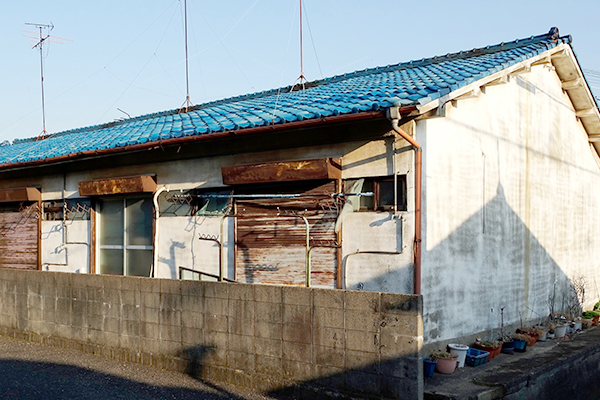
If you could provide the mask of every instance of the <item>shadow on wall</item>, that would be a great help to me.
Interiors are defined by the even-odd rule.
[[[498,335],[501,327],[501,309],[503,309],[504,326],[546,318],[553,312],[574,312],[581,307],[581,299],[577,295],[577,284],[569,278],[528,228],[526,224],[507,203],[502,186],[498,185],[496,196],[431,250],[423,253],[423,269],[422,290],[424,297],[424,343],[448,340],[485,331]],[[552,229],[553,220],[547,220],[548,228]],[[558,241],[560,232],[558,228],[555,236]]]
[[[181,353],[187,364],[186,373],[203,382],[225,382],[263,392],[272,397],[285,399],[318,398],[346,399],[357,398],[422,399],[423,373],[420,337],[414,336],[420,329],[420,313],[414,313],[422,307],[420,297],[411,296],[399,301],[382,301],[369,305],[375,309],[376,315],[361,311],[348,313],[352,322],[345,330],[315,325],[311,328],[289,330],[283,329],[283,338],[277,345],[282,353],[272,352],[265,354],[263,332],[251,338],[240,348],[240,337],[231,334],[222,346],[204,344],[185,348]]]
[[[187,361],[187,367],[185,373],[194,378],[199,379],[203,376],[204,361],[210,354],[214,352],[215,348],[214,346],[191,346],[183,349],[182,354],[183,358]]]
[[[226,398],[233,399],[239,398],[218,389],[219,393],[214,393],[214,388],[205,390],[186,388],[179,382],[175,381],[171,387],[152,385],[131,380],[118,376],[95,371],[89,368],[55,363],[22,361],[23,360],[0,360],[0,374],[3,378],[0,382],[0,393],[2,398],[27,399],[105,399],[128,398],[159,399],[171,398],[184,399],[209,399],[214,400]]]

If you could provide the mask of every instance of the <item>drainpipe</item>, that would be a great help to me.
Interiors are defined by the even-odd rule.
[[[308,220],[305,216],[294,213],[290,213],[286,210],[282,210],[277,206],[278,213],[277,215],[282,217],[289,216],[298,218],[302,218],[305,223],[306,228],[305,263],[305,287],[311,287],[311,263],[310,259],[312,250],[310,246],[310,226]]]
[[[415,162],[415,228],[414,251],[414,294],[421,294],[421,216],[421,199],[422,177],[422,147],[418,142],[399,127],[399,123],[401,118],[400,109],[396,107],[387,108],[386,116],[391,122],[392,127],[395,132],[412,145],[416,153]]]
[[[151,277],[156,277],[156,272],[158,265],[158,251],[159,229],[159,210],[158,197],[161,193],[165,191],[169,191],[168,187],[163,186],[163,187],[159,189],[154,193],[153,197],[155,221],[154,244],[154,257],[152,270]]]

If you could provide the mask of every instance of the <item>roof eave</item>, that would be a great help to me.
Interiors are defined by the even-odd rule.
[[[72,153],[55,157],[25,162],[5,164],[0,165],[0,171],[5,172],[7,171],[62,163],[82,159],[110,155],[126,154],[127,152],[151,149],[156,147],[177,145],[206,140],[212,140],[241,135],[247,135],[297,129],[318,127],[318,126],[363,120],[385,118],[385,111],[369,111],[335,116],[325,117],[272,125],[219,132],[168,139],[149,142],[134,145],[98,150],[92,150]],[[402,113],[408,113],[416,111],[416,106],[409,106],[401,107]]]
[[[510,75],[528,71],[532,66],[545,64],[552,65],[562,82],[563,89],[570,99],[577,117],[581,122],[588,136],[588,140],[592,143],[598,154],[600,154],[600,113],[593,96],[570,44],[562,43],[555,47],[533,57],[527,59],[495,73],[464,86],[439,98],[416,107],[421,115],[443,106],[450,101],[466,96],[479,90],[483,87],[501,82],[505,82]]]

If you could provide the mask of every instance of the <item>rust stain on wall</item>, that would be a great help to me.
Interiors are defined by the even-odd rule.
[[[341,165],[339,159],[334,159],[328,158],[325,159],[264,163],[248,165],[239,165],[223,167],[222,170],[223,183],[229,185],[247,184],[273,182],[305,181],[310,180],[335,179],[341,178]]]

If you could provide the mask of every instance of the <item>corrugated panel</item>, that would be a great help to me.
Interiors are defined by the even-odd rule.
[[[37,269],[38,253],[38,225],[39,209],[37,203],[26,207],[20,207],[14,204],[8,205],[4,205],[0,207],[0,267],[8,268],[31,269]]]
[[[331,246],[314,248],[311,257],[311,285],[318,286],[335,287],[336,257],[336,248],[332,247],[336,239],[334,228],[338,213],[333,206],[330,194],[334,192],[335,184],[331,182],[304,193],[303,197],[288,199],[248,200],[237,201],[236,208],[237,221],[236,242],[236,276],[238,281],[249,283],[263,283],[293,285],[306,285],[306,225],[301,215],[307,218],[309,225],[310,246]]]

